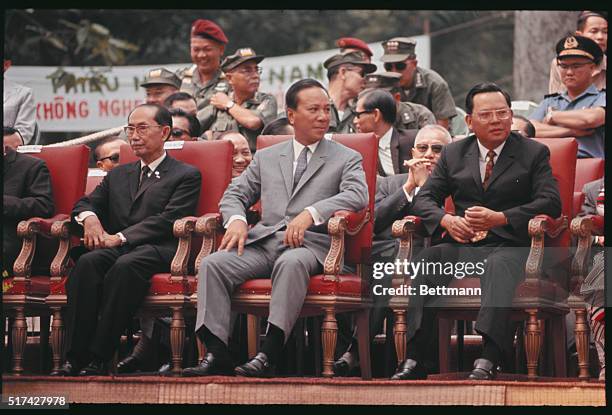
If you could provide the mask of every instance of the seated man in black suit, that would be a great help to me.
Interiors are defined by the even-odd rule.
[[[444,228],[445,234],[441,244],[423,250],[413,258],[413,263],[447,263],[470,262],[483,268],[480,276],[481,306],[474,329],[483,336],[484,347],[481,357],[475,361],[469,379],[486,380],[494,378],[496,369],[503,356],[511,350],[513,335],[508,317],[516,286],[524,277],[524,268],[529,244],[528,221],[538,213],[558,217],[561,212],[561,202],[557,183],[552,174],[548,147],[511,131],[512,114],[509,95],[494,83],[481,83],[472,88],[466,96],[466,121],[473,134],[446,147],[432,174],[414,200],[413,212],[422,218],[422,222],[429,235]],[[435,270],[429,273],[419,272],[411,283],[417,292],[410,296],[407,314],[407,359],[401,363],[392,379],[424,379],[428,375],[422,363],[433,333],[435,310],[428,306],[437,295],[421,295],[421,288],[445,287],[455,274],[444,273],[437,266]],[[454,200],[456,215],[447,214],[441,206],[449,194]]]
[[[22,242],[17,235],[17,226],[20,221],[33,217],[51,217],[55,210],[49,171],[44,161],[37,158],[18,153],[13,148],[14,143],[10,143],[11,137],[20,136],[16,129],[9,127],[4,127],[3,154],[4,158],[3,179],[3,214],[2,273],[8,276],[12,275],[14,262],[18,255],[21,248]]]
[[[398,240],[392,237],[392,228],[393,222],[411,214],[413,199],[429,177],[440,157],[443,147],[453,142],[448,130],[439,125],[425,125],[416,135],[411,159],[403,162],[409,168],[409,172],[385,177],[378,177],[377,182],[377,189],[375,201],[375,210],[374,237],[372,251],[372,262],[394,262],[399,246]],[[353,337],[347,351],[334,363],[334,372],[336,376],[348,376],[352,369],[358,367],[358,355],[357,338]],[[388,310],[387,305],[390,299],[388,295],[373,294],[374,303],[370,318],[370,336],[379,333]],[[378,284],[387,287],[391,287],[391,278],[384,278],[380,280],[374,280],[374,284]],[[422,240],[416,241],[418,245],[422,246]],[[342,328],[339,323],[339,330]]]
[[[199,196],[201,176],[198,170],[167,155],[163,146],[172,129],[172,119],[167,109],[155,104],[145,104],[137,107],[130,113],[125,130],[130,144],[139,161],[119,166],[110,171],[92,193],[77,202],[72,213],[73,220],[83,228],[85,245],[90,251],[80,256],[70,273],[67,283],[68,308],[66,317],[68,330],[68,359],[55,375],[97,375],[105,373],[105,361],[110,359],[118,346],[120,337],[134,316],[147,292],[151,276],[157,272],[167,272],[178,244],[172,233],[174,221],[182,217],[194,214]]]
[[[362,91],[356,105],[356,114],[354,120],[358,132],[363,133],[373,132],[379,140],[379,153],[378,174],[383,177],[408,172],[408,167],[403,164],[403,160],[409,160],[412,156],[412,150],[417,130],[398,130],[393,126],[396,120],[397,112],[396,101],[391,93],[382,89],[371,89]]]

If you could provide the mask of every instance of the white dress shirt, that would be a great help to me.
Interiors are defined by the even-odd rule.
[[[389,128],[389,130],[379,139],[378,146],[378,150],[379,160],[383,169],[387,176],[391,176],[395,174],[392,158],[391,151],[391,139],[393,128]]]
[[[485,177],[486,167],[487,161],[487,154],[489,150],[481,144],[477,138],[477,142],[479,150],[479,165],[481,178],[481,182],[483,182]],[[493,163],[497,163],[496,162],[505,144],[505,141],[497,147],[492,150],[496,153],[493,160]]]

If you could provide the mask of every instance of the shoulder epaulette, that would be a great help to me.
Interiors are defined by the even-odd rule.
[[[561,95],[557,92],[555,93],[553,93],[544,95],[544,98],[546,98],[558,96]]]

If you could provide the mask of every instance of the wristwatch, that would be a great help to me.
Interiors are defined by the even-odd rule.
[[[226,110],[229,111],[235,104],[236,103],[232,100],[230,100],[226,105]]]

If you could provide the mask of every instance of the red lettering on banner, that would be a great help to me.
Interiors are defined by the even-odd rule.
[[[81,101],[79,104],[79,116],[82,118],[87,118],[89,114],[88,102],[86,101]]]
[[[43,106],[44,114],[44,118],[45,120],[50,119],[52,120],[53,118],[53,104],[51,103],[44,103]]]
[[[66,105],[66,115],[68,119],[73,118],[77,118],[76,113],[76,102],[72,101],[74,102],[67,102]]]
[[[99,100],[98,102],[99,116],[102,117],[107,117],[108,115],[108,100]]]

